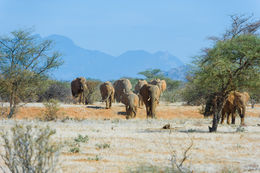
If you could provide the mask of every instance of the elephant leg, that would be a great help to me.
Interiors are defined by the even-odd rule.
[[[138,106],[134,107],[134,117],[132,118],[135,118],[137,113],[137,107]]]
[[[227,116],[227,124],[230,124],[231,122],[231,117],[233,117],[233,113],[231,113],[229,112]],[[230,114],[231,114],[231,115],[230,116]]]
[[[221,125],[222,124],[224,123],[224,121],[226,115],[225,111],[222,110]]]
[[[126,106],[126,119],[129,119],[130,115],[130,110],[129,106]]]
[[[109,107],[108,99],[106,99],[105,103],[106,101],[106,109],[110,108]]]
[[[240,110],[240,115],[239,113],[241,120],[241,125],[245,125],[245,124],[244,120],[246,107],[244,105]],[[242,109],[242,110],[241,111],[241,109]]]
[[[112,97],[110,95],[109,100],[109,108],[111,108],[112,104]]]
[[[128,106],[124,107],[126,108],[126,114],[128,114]]]
[[[235,124],[236,112],[232,112],[232,124]]]
[[[139,107],[142,108],[144,104],[144,102],[141,96],[139,99]]]
[[[132,108],[131,107],[129,111],[130,113],[130,118],[133,118],[134,116],[134,109]]]
[[[85,94],[84,91],[82,95],[83,99],[82,97],[82,103],[83,105],[87,103],[86,102]]]
[[[150,116],[150,107],[148,106],[146,106],[147,118],[151,117]]]
[[[80,93],[79,98],[79,104],[83,103],[82,102],[82,93]]]

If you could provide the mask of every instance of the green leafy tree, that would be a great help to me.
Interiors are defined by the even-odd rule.
[[[8,101],[10,104],[10,110],[8,115],[8,119],[12,117],[16,111],[18,103],[22,101],[25,102],[29,98],[35,97],[37,91],[41,87],[43,82],[47,79],[47,75],[49,71],[58,67],[62,64],[59,53],[51,51],[52,45],[52,41],[48,40],[43,40],[34,35],[32,35],[32,31],[28,30],[17,30],[12,32],[7,36],[0,37],[0,72],[1,76],[0,81],[0,91],[6,94]]]
[[[173,102],[179,99],[180,97],[178,91],[178,89],[182,86],[182,82],[181,81],[173,80],[165,76],[161,70],[159,69],[149,69],[151,70],[147,70],[142,72],[137,73],[143,75],[148,82],[154,79],[158,79],[165,80],[167,84],[167,88],[165,92],[161,95],[162,100],[169,102]]]
[[[165,78],[165,76],[164,76],[162,71],[159,69],[149,69],[151,70],[147,70],[137,73],[146,77],[146,80],[150,80],[158,78],[161,79],[161,78]]]
[[[214,46],[205,50],[203,55],[197,57],[194,63],[196,67],[192,75],[192,81],[194,88],[202,91],[204,95],[211,96],[215,99],[213,106],[213,123],[212,127],[209,127],[210,132],[216,132],[222,109],[227,97],[231,91],[236,90],[250,89],[256,85],[260,78],[260,38],[257,34],[257,31],[260,26],[260,21],[252,21],[251,17],[239,16],[231,16],[233,22],[230,29],[224,34],[222,38],[214,38]]]

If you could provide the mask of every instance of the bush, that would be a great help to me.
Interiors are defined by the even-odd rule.
[[[83,138],[83,136],[79,134],[77,138],[74,139],[75,142],[87,143],[89,139],[89,138],[86,134]]]
[[[73,153],[79,153],[80,151],[80,150],[79,146],[75,146],[77,147],[70,148],[70,152]]]
[[[59,109],[59,104],[57,100],[51,99],[48,101],[43,103],[45,107],[44,115],[43,120],[45,121],[49,121],[56,120],[58,115],[57,115],[60,108]]]
[[[90,160],[93,161],[91,160],[97,161],[101,160],[101,157],[98,155],[94,156],[96,157],[88,157],[88,160]]]
[[[105,143],[103,144],[96,144],[95,146],[99,149],[103,149],[110,148],[110,144]]]
[[[55,172],[58,161],[60,147],[56,144],[51,143],[50,139],[56,132],[48,127],[42,127],[27,125],[28,126],[20,125],[16,124],[11,130],[11,136],[7,132],[1,135],[4,141],[5,154],[1,155],[5,163],[5,164],[12,173],[24,172],[31,173]]]
[[[72,102],[72,98],[70,84],[69,82],[57,81],[55,81],[49,80],[45,87],[45,89],[41,91],[39,91],[38,96],[39,97],[38,102],[43,102],[41,101],[47,100],[47,101],[51,99],[60,100],[58,101],[66,103],[70,103]]]
[[[91,104],[93,103],[101,100],[101,96],[99,88],[99,86],[101,83],[100,81],[94,80],[87,80],[88,93],[87,91],[86,96],[86,104]]]

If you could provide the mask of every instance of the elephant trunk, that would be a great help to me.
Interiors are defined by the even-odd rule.
[[[151,102],[150,115],[152,118],[155,118],[155,111],[157,102],[156,98],[152,97],[154,98],[151,98]]]

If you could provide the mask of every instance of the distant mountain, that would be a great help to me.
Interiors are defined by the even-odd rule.
[[[56,42],[54,49],[62,53],[62,57],[65,63],[57,70],[53,71],[53,77],[57,79],[64,80],[71,80],[79,76],[83,76],[89,78],[99,79],[104,81],[107,80],[117,79],[124,76],[131,77],[141,77],[136,73],[149,69],[160,69],[163,71],[169,71],[170,69],[177,68],[184,64],[176,57],[167,52],[159,51],[155,53],[150,53],[143,50],[134,50],[128,51],[124,53],[117,57],[112,56],[103,52],[94,50],[89,50],[82,48],[78,46],[70,39],[66,37],[59,35],[53,35],[43,38],[53,40]]]
[[[190,69],[191,67],[188,65],[184,65],[177,67],[173,68],[168,71],[167,70],[164,74],[165,76],[170,78],[174,80],[177,80],[186,81],[186,77],[187,73]]]

